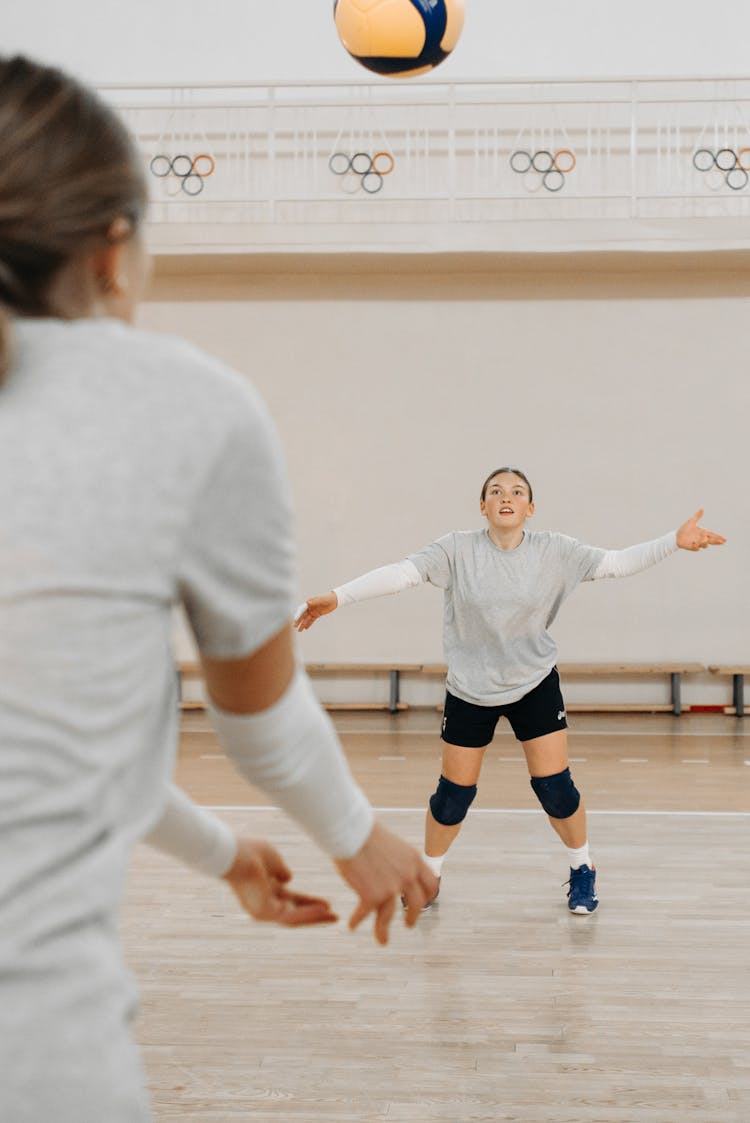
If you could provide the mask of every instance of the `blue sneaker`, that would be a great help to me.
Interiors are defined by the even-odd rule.
[[[568,895],[568,908],[572,913],[585,915],[593,913],[597,907],[599,902],[595,890],[596,870],[584,864],[577,869],[570,869],[570,874]]]

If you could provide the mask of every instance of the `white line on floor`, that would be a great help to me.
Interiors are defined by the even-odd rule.
[[[381,755],[378,759],[382,761],[401,761],[406,760],[406,757],[402,755]]]
[[[749,736],[739,728],[736,732],[722,732],[706,729],[699,731],[660,729],[656,728],[646,731],[600,730],[585,730],[568,727],[568,735],[576,737],[655,737],[692,738],[724,737],[735,738],[739,736]],[[340,735],[354,734],[358,735],[389,736],[391,731],[385,729],[359,728],[349,728],[342,726],[337,728]],[[436,726],[435,730],[398,730],[399,736],[434,736],[439,740],[439,731]],[[496,734],[496,740],[514,738],[510,731]],[[204,730],[188,730],[188,732],[204,732]],[[209,728],[206,732],[213,732]]]
[[[706,729],[699,731],[660,729],[655,728],[647,731],[597,730],[584,730],[568,727],[568,733],[570,738],[596,737],[600,738],[621,737],[665,737],[677,739],[688,738],[745,738],[749,735],[739,728],[736,732],[723,732]],[[358,735],[368,735],[381,738],[391,736],[391,730],[383,729],[338,727],[339,736]],[[439,730],[416,730],[398,729],[398,736],[433,737],[439,741]],[[211,726],[197,728],[184,724],[181,728],[181,732],[188,733],[192,736],[216,736]],[[514,739],[513,734],[509,732],[496,733],[495,742]]]
[[[509,757],[499,757],[495,758],[496,762],[509,763],[516,763],[523,762],[523,755],[520,751],[517,756]],[[583,758],[569,757],[569,763],[587,763],[587,758]]]
[[[635,758],[628,757],[624,758],[620,758],[620,763],[637,764],[647,763],[649,762],[648,758]]]
[[[686,764],[698,764],[707,765],[711,762],[707,759],[701,758],[686,758],[682,759],[681,763]]]
[[[728,811],[693,811],[671,810],[605,809],[592,810],[587,807],[587,815],[621,816],[654,816],[677,817],[681,816],[696,817],[711,817],[750,818],[750,812]],[[230,812],[234,811],[257,812],[280,811],[278,807],[270,805],[205,805],[208,810],[216,812]],[[518,815],[541,815],[540,809],[472,808],[471,815],[495,814]],[[423,814],[425,806],[400,808],[386,807],[373,807],[374,813]]]

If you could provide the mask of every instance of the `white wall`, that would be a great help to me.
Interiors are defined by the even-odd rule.
[[[534,526],[559,530],[604,547],[619,547],[660,535],[705,505],[705,524],[728,535],[729,546],[696,555],[682,553],[635,579],[586,585],[566,604],[555,628],[563,659],[746,661],[750,616],[746,577],[750,532],[747,517],[747,428],[750,400],[743,353],[750,287],[744,278],[707,277],[700,284],[676,276],[518,273],[503,277],[460,274],[276,275],[161,281],[141,314],[142,325],[185,335],[250,375],[271,407],[286,449],[296,501],[302,591],[308,596],[412,551],[449,530],[481,526],[477,492],[486,474],[501,463],[516,463],[527,471],[538,493]],[[314,628],[303,641],[307,661],[440,660],[441,593],[427,588],[350,609]]]
[[[162,82],[269,82],[297,80],[369,81],[368,73],[357,66],[340,47],[333,25],[330,0],[132,0],[3,0],[0,16],[0,41],[3,53],[18,50],[64,65],[93,83]],[[458,49],[436,74],[444,81],[466,78],[505,79],[517,77],[740,76],[747,73],[747,44],[750,39],[750,7],[735,0],[715,0],[710,4],[685,4],[684,0],[632,0],[627,4],[606,4],[599,0],[575,0],[571,5],[552,0],[506,3],[495,0],[467,0],[466,26]]]

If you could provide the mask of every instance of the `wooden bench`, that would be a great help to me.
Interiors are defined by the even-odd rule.
[[[305,666],[310,677],[341,676],[374,676],[380,674],[387,674],[389,679],[389,697],[387,702],[328,702],[322,703],[328,710],[386,710],[394,714],[409,707],[400,701],[400,676],[402,672],[421,673],[421,664],[363,663],[310,663]],[[178,668],[178,696],[181,709],[203,708],[203,702],[191,702],[184,699],[183,685],[185,681],[202,679],[202,669],[200,663],[179,663]]]
[[[650,663],[562,663],[557,666],[562,678],[646,677],[651,678],[669,676],[671,701],[667,703],[571,703],[565,707],[571,712],[670,712],[679,715],[682,711],[681,688],[682,675],[705,672],[705,667],[699,663]],[[447,670],[445,664],[425,665],[421,668],[424,674],[445,675]]]
[[[683,675],[704,672],[706,668],[700,663],[574,663],[560,664],[558,668],[563,678],[623,678],[627,677],[654,678],[668,676],[671,699],[669,703],[571,703],[567,707],[570,712],[668,712],[679,715],[682,711],[681,684]],[[323,702],[326,708],[332,710],[386,710],[392,714],[409,708],[400,699],[400,677],[403,672],[430,677],[445,677],[448,667],[442,663],[429,664],[385,663],[310,663],[305,666],[310,677],[389,675],[389,697],[387,702]],[[194,663],[181,663],[178,668],[179,699],[182,708],[201,708],[203,703],[183,700],[183,681],[202,678],[201,665]],[[735,707],[739,717],[743,714],[743,675],[750,672],[750,667],[719,666],[709,668],[714,673],[733,674],[735,682]],[[435,708],[442,709],[442,704]]]
[[[708,669],[713,674],[731,676],[733,681],[733,701],[732,708],[728,707],[729,712],[734,712],[737,717],[744,717],[744,676],[750,673],[750,665],[734,664],[710,665]]]
[[[311,677],[343,675],[368,676],[387,673],[389,678],[389,702],[375,703],[371,702],[359,703],[329,702],[323,703],[326,709],[333,710],[387,710],[392,714],[408,708],[407,704],[400,702],[400,674],[406,672],[421,673],[421,664],[346,663],[308,663],[305,668]]]

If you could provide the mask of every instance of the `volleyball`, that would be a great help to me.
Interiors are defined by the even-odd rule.
[[[339,38],[350,55],[369,70],[394,78],[412,77],[432,70],[452,52],[460,36],[464,23],[465,0],[334,0],[334,19]]]

